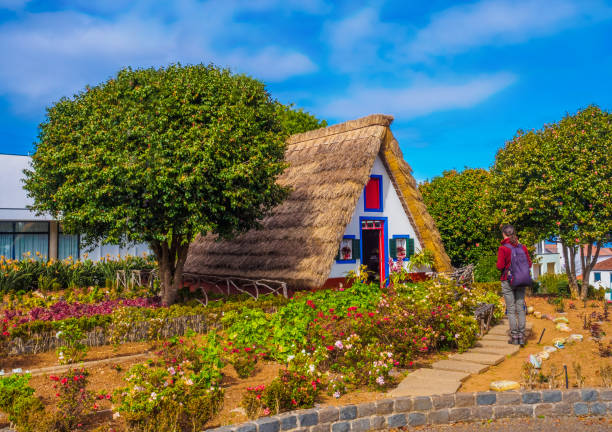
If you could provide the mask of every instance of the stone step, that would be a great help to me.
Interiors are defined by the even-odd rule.
[[[467,372],[461,372],[442,370],[438,370],[426,368],[421,368],[409,374],[408,377],[420,378],[421,379],[435,380],[462,381],[466,380],[471,374]]]
[[[499,346],[499,347],[494,346],[494,347],[487,346],[483,347],[478,347],[470,349],[469,352],[473,353],[488,354],[494,354],[507,356],[516,354],[520,348],[518,345],[512,345],[508,344],[504,347]]]
[[[450,356],[450,359],[457,360],[466,361],[470,362],[483,364],[488,365],[496,365],[500,363],[505,359],[505,355],[495,354],[490,354],[474,353],[469,351],[459,354],[454,354]]]
[[[488,334],[487,334],[481,338],[481,340],[486,341],[492,340],[499,341],[507,341],[507,339],[508,339],[506,335]]]
[[[504,325],[498,325],[489,329],[487,335],[505,335],[508,330],[508,326]]]
[[[398,387],[390,391],[388,394],[393,397],[408,396],[425,396],[447,394],[455,393],[461,385],[460,381],[443,380],[433,381],[426,379],[408,377],[401,382]]]
[[[471,373],[469,374],[477,374],[486,371],[489,367],[488,365],[452,359],[446,360],[441,360],[432,364],[432,368],[435,369]]]
[[[504,341],[487,340],[487,341],[483,340],[479,340],[475,342],[475,347],[499,348],[504,348],[511,345],[507,343],[508,339],[507,336]]]

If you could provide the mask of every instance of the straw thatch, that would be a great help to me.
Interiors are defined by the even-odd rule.
[[[316,288],[322,286],[329,275],[340,241],[353,214],[358,200],[371,173],[376,156],[380,156],[386,166],[406,212],[414,224],[420,243],[435,253],[437,270],[442,271],[450,270],[451,266],[432,218],[428,214],[408,165],[403,159],[400,149],[389,128],[393,117],[378,114],[317,130],[295,135],[288,139],[286,157],[289,166],[277,182],[293,188],[289,198],[262,221],[262,229],[249,231],[230,241],[218,241],[212,236],[198,237],[191,246],[184,271],[191,273],[254,278],[264,278],[286,281],[292,288]]]

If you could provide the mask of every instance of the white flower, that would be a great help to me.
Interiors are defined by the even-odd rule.
[[[287,358],[287,362],[291,362],[295,357],[294,355],[289,355]]]
[[[334,392],[333,396],[335,397],[333,398],[340,398],[341,394],[339,391],[335,391],[337,392]]]
[[[141,392],[145,390],[144,388],[138,385],[136,385],[135,387],[134,385],[134,390],[138,392]]]
[[[168,371],[171,375],[175,375],[176,374],[176,370],[171,366],[167,369]]]
[[[309,365],[309,369],[310,373],[314,373],[315,369],[315,368],[314,364],[310,364],[312,365]]]
[[[156,400],[157,398],[157,394],[154,392],[152,392],[150,396],[151,400]]]
[[[112,418],[114,419],[118,419],[120,417],[120,413],[118,412],[114,412]]]
[[[339,349],[343,349],[344,347],[342,341],[338,340],[339,341],[336,341],[334,345]]]
[[[63,332],[62,331],[58,331],[55,336],[57,338],[59,338],[62,334]]]
[[[193,381],[191,379],[187,379],[186,381],[185,379],[185,384],[189,386],[193,385]]]
[[[12,369],[12,372],[15,373],[22,373],[22,368],[16,368]]]
[[[459,333],[455,334],[455,338],[457,339],[461,336],[458,334]]]
[[[376,382],[381,386],[385,384],[384,378],[383,376],[379,376],[378,378],[377,376]]]

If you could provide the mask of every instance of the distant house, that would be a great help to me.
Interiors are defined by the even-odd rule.
[[[62,231],[62,224],[48,216],[39,216],[27,209],[32,203],[23,187],[24,170],[30,166],[30,157],[20,155],[0,154],[0,183],[1,187],[0,200],[0,256],[11,259],[21,259],[25,256],[39,257],[41,259],[65,259],[71,257],[75,260],[87,253],[90,259],[96,260],[109,255],[115,258],[119,255],[139,255],[148,251],[147,245],[135,245],[125,248],[121,248],[116,245],[100,245],[90,250],[86,251],[80,248],[80,235],[67,234]]]
[[[612,256],[602,261],[599,261],[594,267],[589,277],[589,284],[597,288],[603,289],[607,290],[606,294],[606,298],[608,301],[612,301]]]
[[[539,262],[533,265],[533,276],[537,279],[540,275],[547,274],[561,274],[565,273],[565,262],[563,254],[563,249],[560,244],[543,241],[535,245],[535,256]],[[601,247],[597,262],[602,262],[612,257],[612,248],[608,247]],[[582,268],[580,260],[580,255],[578,250],[575,261],[576,275],[582,275]],[[583,245],[584,254],[587,255],[587,245]]]
[[[411,172],[389,127],[394,118],[384,115],[371,116],[292,136],[288,140],[285,159],[289,166],[278,182],[293,189],[289,198],[263,220],[261,229],[247,232],[230,241],[219,241],[212,235],[197,238],[191,245],[185,268],[187,273],[240,278],[266,278],[281,281],[294,288],[317,288],[341,283],[349,271],[357,271],[363,263],[381,282],[389,277],[389,260],[408,259],[415,252],[426,248],[434,253],[436,270],[451,271],[451,265],[433,220],[428,213]]]

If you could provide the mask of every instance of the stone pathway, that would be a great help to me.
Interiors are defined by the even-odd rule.
[[[432,364],[430,368],[421,368],[411,373],[393,390],[388,393],[391,397],[408,396],[427,396],[454,393],[458,390],[462,382],[472,375],[484,372],[492,365],[496,365],[502,362],[507,356],[516,354],[520,349],[518,345],[508,345],[508,322],[505,318],[500,324],[492,327],[484,337],[477,341],[474,347],[463,353],[451,354],[448,359],[438,361]],[[531,333],[532,325],[527,322],[527,337]]]

